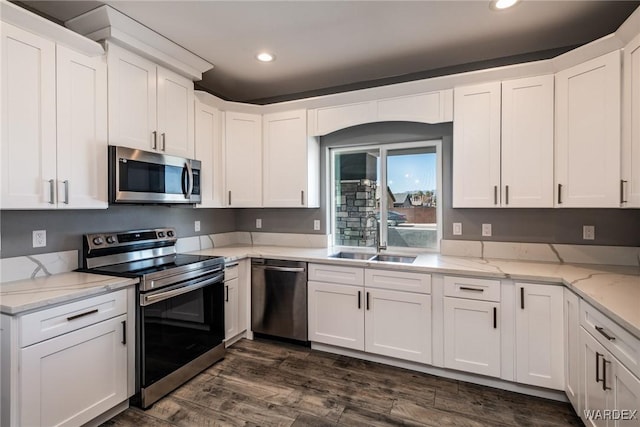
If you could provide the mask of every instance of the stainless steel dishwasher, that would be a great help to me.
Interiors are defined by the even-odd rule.
[[[251,290],[251,319],[252,331],[255,333],[307,342],[307,263],[303,262],[268,259],[252,259]]]

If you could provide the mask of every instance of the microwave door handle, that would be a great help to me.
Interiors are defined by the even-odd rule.
[[[187,189],[185,197],[190,200],[193,190],[193,171],[189,160],[186,162],[187,176],[187,181],[188,181],[187,185]]]

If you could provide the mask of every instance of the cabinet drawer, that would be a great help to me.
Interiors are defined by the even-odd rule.
[[[313,281],[344,284],[350,285],[363,286],[364,282],[364,269],[362,268],[347,267],[321,264],[310,264],[308,266],[308,280]]]
[[[500,302],[500,280],[495,280],[481,279],[473,278],[444,276],[444,294],[445,296],[469,299]]]
[[[127,313],[126,290],[119,291],[101,295],[24,315],[20,320],[20,347],[25,347],[84,327],[122,314]]]
[[[228,281],[232,279],[238,278],[239,267],[237,263],[236,263],[225,267],[225,281]]]
[[[422,273],[383,270],[365,269],[365,287],[380,288],[413,292],[420,293],[431,293],[431,275]]]
[[[640,377],[640,340],[629,333],[594,307],[582,300],[580,302],[580,324],[586,330],[624,365],[636,375]]]

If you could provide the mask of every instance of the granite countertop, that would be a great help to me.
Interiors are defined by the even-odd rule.
[[[311,249],[295,247],[234,245],[191,252],[195,254],[224,256],[227,262],[252,257],[285,259],[348,266],[460,275],[525,281],[566,286],[640,339],[640,269],[637,267],[521,261],[446,256],[435,253],[420,254],[412,264],[404,264],[384,262],[329,258],[336,250],[332,248]]]
[[[0,313],[14,315],[95,295],[124,288],[138,283],[138,279],[125,278],[77,272],[70,272],[31,279],[0,283]]]

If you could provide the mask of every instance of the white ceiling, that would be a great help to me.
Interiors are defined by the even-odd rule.
[[[215,65],[214,69],[206,73],[200,85],[215,94],[236,101],[296,98],[299,94],[328,93],[351,87],[380,84],[375,80],[400,81],[419,77],[427,71],[587,43],[612,32],[640,5],[640,1],[551,1],[525,0],[511,10],[496,12],[489,9],[489,0],[458,1],[133,1],[26,1],[22,2],[62,22],[105,3],[158,32]],[[274,52],[277,60],[270,64],[259,63],[253,56],[262,49]]]

